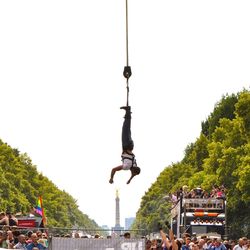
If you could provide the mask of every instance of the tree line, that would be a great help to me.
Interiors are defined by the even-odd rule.
[[[164,225],[164,223],[170,219],[170,210],[171,206],[170,202],[164,199],[167,194],[176,192],[182,186],[187,185],[191,189],[199,186],[209,192],[214,185],[226,187],[228,221],[230,237],[236,239],[243,235],[250,237],[250,134],[250,92],[245,89],[236,94],[228,95],[223,96],[220,101],[216,104],[213,111],[206,120],[201,123],[201,131],[199,136],[194,142],[189,144],[185,150],[183,159],[166,167],[159,175],[154,183],[150,187],[142,198],[139,210],[138,209],[135,222],[132,229],[144,229],[149,232],[153,232],[158,231],[158,224]]]
[[[14,214],[18,213],[24,215],[29,214],[37,204],[38,197],[42,195],[44,209],[48,227],[55,227],[70,228],[75,227],[93,229],[98,228],[96,222],[88,217],[88,216],[79,210],[76,200],[69,194],[65,191],[60,189],[41,173],[39,173],[36,167],[26,153],[21,154],[18,149],[13,148],[6,143],[0,140],[0,200],[0,211],[8,211]]]

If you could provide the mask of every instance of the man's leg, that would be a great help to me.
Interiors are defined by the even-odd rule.
[[[126,112],[122,128],[122,146],[123,150],[130,150],[132,151],[134,147],[134,144],[131,135],[131,111],[130,106],[126,106],[121,108],[126,110]]]

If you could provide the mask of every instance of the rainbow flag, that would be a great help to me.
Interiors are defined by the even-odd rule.
[[[41,216],[43,220],[43,223],[46,224],[46,218],[44,212],[42,200],[42,197],[40,196],[38,197],[37,206],[35,208],[35,212]]]
[[[42,197],[40,196],[38,197],[37,206],[35,208],[35,212],[41,216],[43,217],[44,216],[43,212],[42,201]]]

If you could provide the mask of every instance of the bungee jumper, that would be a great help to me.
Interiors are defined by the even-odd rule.
[[[131,172],[131,176],[127,182],[128,185],[135,176],[140,174],[140,169],[137,165],[134,153],[133,152],[134,147],[134,143],[131,136],[131,107],[129,106],[124,106],[120,108],[126,111],[122,128],[122,156],[121,154],[122,160],[122,165],[120,165],[112,169],[110,178],[109,183],[113,184],[113,179],[116,172],[122,170],[130,170]]]
[[[128,185],[135,176],[140,174],[140,169],[137,165],[134,153],[133,152],[134,147],[134,143],[131,136],[131,108],[129,105],[129,79],[132,74],[131,67],[129,66],[128,59],[128,13],[127,0],[126,1],[126,48],[127,64],[124,68],[123,74],[126,79],[127,97],[127,99],[126,106],[123,106],[119,109],[123,109],[127,112],[125,112],[124,120],[122,128],[122,164],[112,169],[111,172],[109,183],[111,184],[114,182],[113,179],[116,172],[122,170],[129,170],[131,171],[131,175],[128,181],[127,182]]]

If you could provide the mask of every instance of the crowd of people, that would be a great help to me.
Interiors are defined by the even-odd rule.
[[[146,250],[250,250],[250,240],[245,237],[240,238],[238,241],[230,240],[224,240],[224,241],[219,238],[209,238],[205,236],[198,237],[194,236],[191,237],[189,234],[184,234],[183,238],[176,238],[173,234],[172,230],[169,230],[169,235],[165,234],[161,228],[160,230],[160,237],[149,239],[145,237],[146,246]],[[0,248],[7,249],[39,250],[47,250],[49,245],[48,237],[48,233],[38,230],[29,230],[24,233],[19,229],[15,226],[3,226],[0,232]],[[90,238],[85,236],[81,236],[77,233],[73,233],[75,234],[54,235],[54,237]],[[126,239],[130,239],[131,237],[129,232],[125,232],[122,236]],[[99,234],[95,234],[92,238],[103,238]],[[110,235],[107,236],[108,240],[114,238]]]
[[[32,231],[28,231],[24,233],[23,230],[19,230],[17,226],[6,226],[5,224],[0,232],[0,248],[8,249],[12,249],[33,250],[47,250],[48,248],[48,236],[46,233],[39,230]]]
[[[183,238],[177,238],[173,235],[172,230],[169,230],[169,235],[166,235],[161,229],[160,232],[161,237],[156,239],[155,238],[151,240],[149,238],[146,242],[146,250],[203,250],[250,250],[250,240],[245,237],[240,238],[238,241],[232,240],[223,240],[219,238],[210,238],[205,236],[197,237],[193,236],[192,238],[189,234],[185,234]]]
[[[159,250],[250,250],[250,240],[245,237],[240,238],[238,241],[230,240],[225,240],[223,241],[219,238],[198,237],[192,236],[192,237],[188,234],[184,234],[184,238],[176,238],[173,234],[172,230],[169,230],[169,235],[165,234],[160,227],[160,237],[152,239],[147,239],[145,236],[146,244],[146,250],[158,249]],[[39,250],[47,250],[49,245],[48,239],[49,235],[46,230],[24,230],[17,227],[17,220],[13,214],[1,212],[0,215],[0,248],[7,249]],[[53,234],[53,237],[94,238],[105,238],[97,234],[90,237],[84,235],[80,235],[77,231],[73,235],[72,233],[60,234]],[[223,188],[220,187],[216,187],[211,193],[216,194]],[[128,231],[121,236],[127,239],[131,237]],[[203,190],[198,190],[198,192],[193,190],[197,194],[202,196]],[[107,238],[111,240],[114,236],[108,234]],[[185,195],[185,187],[181,190]]]
[[[220,186],[214,185],[211,191],[211,192],[204,190],[200,187],[197,187],[190,190],[189,189],[187,185],[185,185],[182,187],[176,192],[172,194],[169,194],[169,196],[172,202],[175,203],[180,199],[180,197],[191,199],[207,199],[212,198],[221,199],[225,199],[226,197],[226,190],[224,186],[222,185]]]

